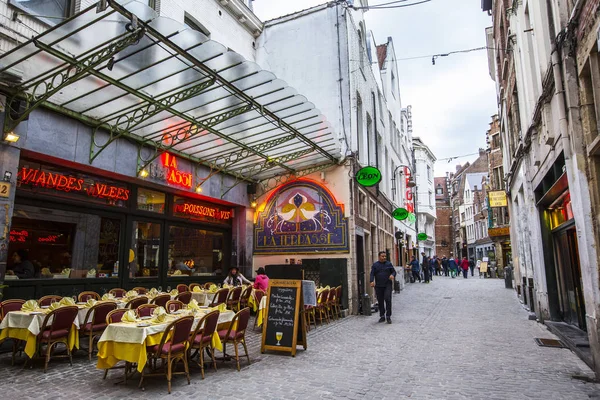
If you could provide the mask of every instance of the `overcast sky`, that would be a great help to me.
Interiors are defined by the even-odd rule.
[[[489,76],[486,51],[479,51],[436,58],[436,65],[432,65],[431,55],[485,46],[485,28],[491,25],[491,17],[481,11],[481,0],[432,0],[427,3],[403,8],[380,10],[371,10],[366,13],[367,29],[373,32],[376,43],[385,43],[388,36],[392,37],[398,59],[429,55],[429,57],[399,62],[400,88],[403,107],[413,105],[413,135],[421,137],[438,159],[477,153],[479,148],[485,148],[485,135],[493,114],[497,113],[495,85]],[[254,0],[254,11],[261,19],[266,20],[324,3],[324,0]],[[454,171],[456,164],[474,160],[478,156],[469,156],[450,161],[438,161],[435,167],[435,176],[442,176],[447,171]],[[370,0],[370,6],[385,3],[393,0]]]

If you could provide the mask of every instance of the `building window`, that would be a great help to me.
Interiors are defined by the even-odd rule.
[[[169,270],[168,274],[171,276],[177,276],[181,275],[186,276],[220,275],[223,273],[224,243],[224,233],[176,226],[169,227],[169,252],[168,256],[169,264]]]
[[[443,194],[443,189],[442,187],[438,187],[437,189],[436,187],[436,195],[443,195],[444,193]]]
[[[357,123],[357,138],[358,156],[359,160],[368,165],[368,155],[365,150],[363,130],[363,110],[361,97],[357,93],[357,117],[356,115],[357,120],[356,125]]]
[[[137,199],[137,206],[138,210],[142,210],[164,214],[165,208],[165,194],[160,192],[155,191],[143,188],[138,188]]]
[[[201,23],[186,12],[184,16],[184,25],[189,28],[191,29],[202,33],[209,38],[210,38],[211,34],[209,30],[204,27]]]
[[[363,35],[360,29],[359,29],[357,33],[358,33],[358,41],[359,61],[359,68],[363,69],[364,61],[364,40]]]
[[[432,179],[431,167],[429,166],[427,166],[427,176],[429,181],[433,180]]]
[[[160,256],[159,252],[161,241],[161,235],[162,225],[159,223],[155,223],[138,221],[134,221],[132,232],[132,248],[134,259],[129,265],[129,274],[130,278],[137,277],[150,278],[159,276]]]
[[[359,206],[359,216],[367,220],[368,214],[367,197],[365,193],[361,192],[360,191],[358,196]]]
[[[61,22],[61,19],[69,17],[73,14],[73,7],[75,2],[70,0],[37,1],[35,0],[9,0],[9,4],[17,7],[28,13],[45,21],[47,20],[53,25]]]

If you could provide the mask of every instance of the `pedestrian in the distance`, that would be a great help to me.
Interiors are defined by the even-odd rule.
[[[450,270],[451,277],[454,279],[457,275],[458,269],[458,265],[455,259],[454,258],[450,258],[448,261],[448,266]]]
[[[421,281],[420,272],[420,268],[419,263],[414,256],[411,256],[411,260],[409,264],[411,268],[413,279],[416,282],[417,279],[420,283]]]
[[[445,255],[442,258],[441,263],[444,276],[449,276],[449,273],[448,260]]]
[[[422,269],[424,276],[424,283],[429,283],[430,281],[430,266],[429,259],[425,254],[424,252],[421,253],[422,257],[422,264],[421,262]]]
[[[391,319],[392,307],[392,288],[394,279],[396,275],[396,270],[387,259],[386,252],[381,250],[378,255],[379,259],[372,266],[370,276],[370,283],[375,289],[379,309],[380,317],[379,322],[384,322],[387,320],[388,325],[392,323]]]
[[[471,258],[469,261],[469,267],[471,274],[472,278],[474,275],[474,273],[475,263],[472,257]]]
[[[463,272],[463,276],[466,280],[468,278],[469,262],[466,257],[463,257],[462,261],[461,262],[461,267]]]
[[[435,255],[430,259],[430,279],[433,280],[433,276],[436,274],[437,268],[437,259]]]

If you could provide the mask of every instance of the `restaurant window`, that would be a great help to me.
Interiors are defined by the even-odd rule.
[[[169,230],[169,242],[168,251],[169,269],[168,276],[202,276],[223,275],[224,244],[224,234],[220,232],[176,226],[171,226]]]
[[[25,265],[12,258],[14,253],[20,251],[33,267],[33,278],[57,278],[61,279],[74,278],[105,278],[117,276],[121,225],[121,220],[89,214],[30,206],[16,205],[10,232],[8,269],[17,271],[17,276],[22,274],[18,271]]]
[[[159,192],[143,188],[138,188],[137,199],[137,206],[138,210],[141,210],[163,214],[165,210],[165,199],[166,197],[164,193]]]
[[[129,258],[129,278],[139,278],[157,277],[159,273],[160,253],[160,240],[161,224],[150,222],[134,221],[132,233],[132,247]]]
[[[63,19],[72,15],[73,11],[74,1],[70,0],[37,1],[28,0],[9,0],[9,4],[10,4],[18,8],[35,17],[37,17],[45,21],[49,21],[52,25],[60,23]]]

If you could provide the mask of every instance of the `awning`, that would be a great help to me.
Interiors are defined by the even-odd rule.
[[[246,181],[261,181],[272,177],[335,164],[341,156],[337,136],[323,115],[308,100],[275,76],[222,45],[172,19],[158,16],[155,11],[138,1],[122,0],[104,6],[99,2],[2,56],[0,60],[0,89],[8,96],[4,132],[10,132],[38,106],[43,106],[79,119],[93,127],[94,137],[90,151],[90,163],[117,138],[128,137],[139,142],[138,173],[163,152],[170,152],[210,167],[213,172],[224,172]]]

